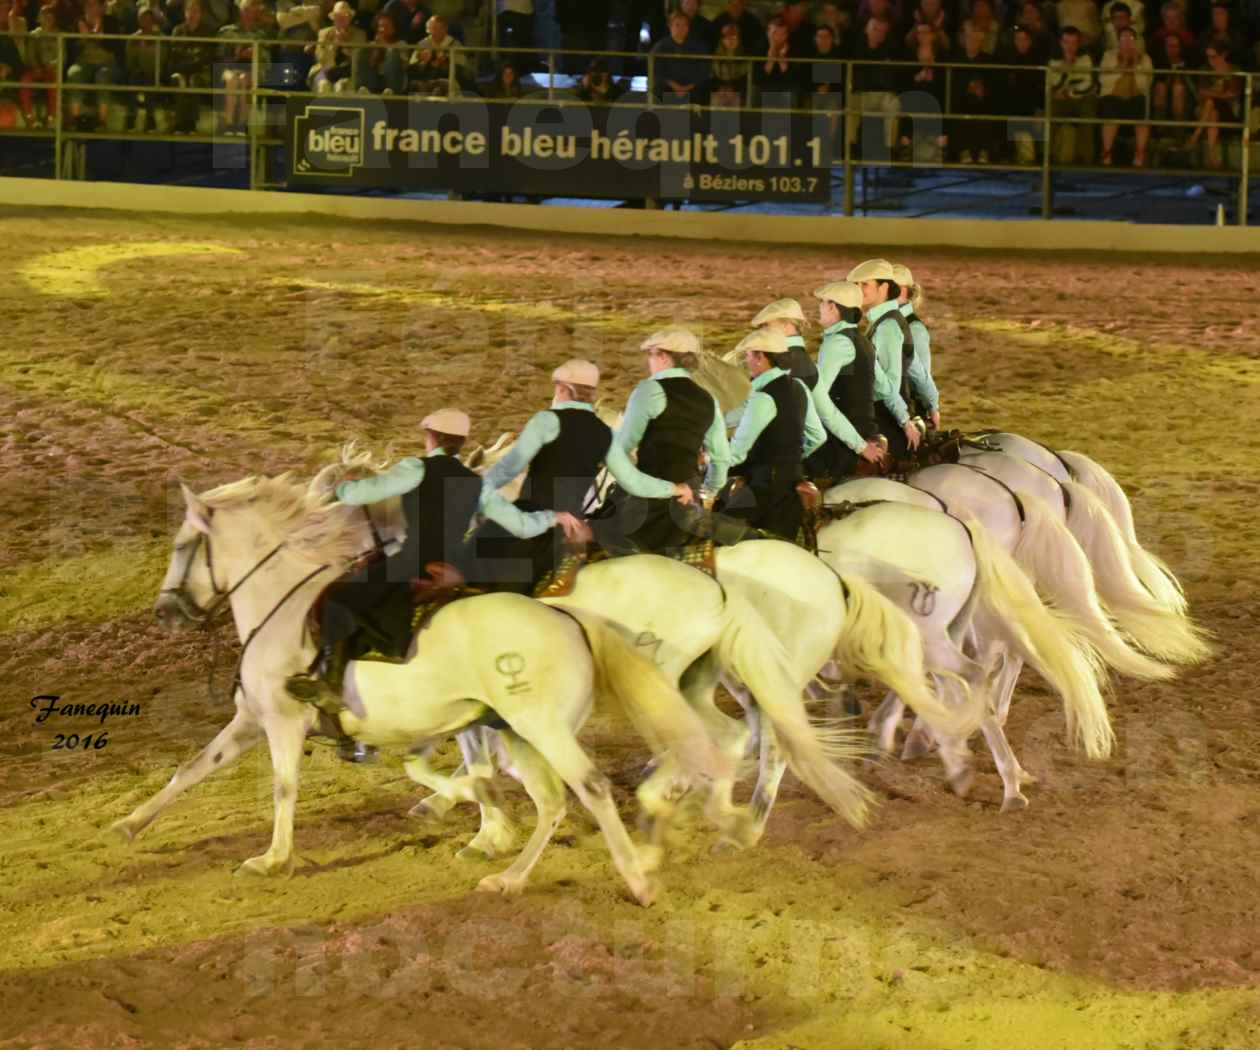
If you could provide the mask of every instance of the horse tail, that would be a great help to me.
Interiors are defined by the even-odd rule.
[[[850,761],[870,754],[864,732],[838,723],[812,723],[802,699],[803,687],[816,669],[794,674],[786,650],[749,603],[728,593],[724,628],[715,648],[720,665],[738,678],[753,696],[763,716],[769,719],[784,757],[796,776],[855,828],[865,825],[873,799],[872,793],[834,760]]]
[[[923,636],[908,615],[865,580],[847,575],[840,579],[845,591],[845,611],[840,636],[834,651],[834,658],[848,678],[869,677],[883,682],[935,730],[949,736],[968,737],[978,728],[985,714],[986,696],[973,692],[961,677],[957,683],[967,702],[960,708],[947,706],[929,685],[924,662]]]
[[[1063,484],[1070,500],[1068,527],[1087,554],[1093,568],[1100,596],[1119,624],[1146,651],[1159,658],[1175,664],[1200,663],[1211,655],[1211,648],[1202,631],[1183,613],[1174,613],[1149,592],[1136,573],[1130,555],[1130,550],[1107,507],[1083,484],[1070,481]]]
[[[1014,559],[1028,574],[1039,591],[1050,599],[1058,609],[1074,618],[1081,632],[1108,665],[1126,676],[1155,681],[1170,679],[1175,673],[1173,669],[1132,648],[1121,635],[1098,601],[1094,576],[1089,560],[1072,534],[1040,498],[1022,491],[1017,494],[1024,508],[1025,517],[1019,540],[1013,553]]]
[[[1152,596],[1171,612],[1184,615],[1187,605],[1180,583],[1169,567],[1158,557],[1144,548],[1137,539],[1131,505],[1126,494],[1110,473],[1095,461],[1079,452],[1062,451],[1057,454],[1070,470],[1075,480],[1099,498],[1111,515],[1129,549],[1133,570]]]
[[[1099,685],[1105,671],[1097,654],[1079,634],[1072,621],[1043,604],[1027,576],[1010,555],[1000,549],[981,525],[968,515],[959,515],[972,538],[980,581],[979,608],[992,628],[1059,693],[1062,700],[1070,739],[1083,748],[1090,758],[1106,758],[1110,753],[1115,740]]]
[[[598,694],[612,696],[656,756],[671,752],[688,775],[714,780],[734,777],[734,763],[723,755],[706,730],[702,722],[672,681],[647,657],[633,648],[610,622],[592,613],[566,607],[559,611],[575,619],[584,632],[594,660],[597,676],[596,687]]]

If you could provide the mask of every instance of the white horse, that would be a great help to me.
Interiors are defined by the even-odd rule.
[[[597,819],[617,867],[640,903],[650,903],[655,892],[642,859],[630,842],[610,797],[609,785],[573,737],[589,710],[597,669],[657,751],[666,749],[691,778],[730,776],[689,707],[660,673],[598,618],[581,614],[563,616],[519,595],[486,595],[440,610],[405,664],[357,661],[348,668],[342,729],[368,742],[406,747],[415,752],[407,764],[423,763],[423,747],[494,713],[507,724],[501,734],[513,767],[539,810],[538,825],[526,848],[507,871],[483,880],[480,887],[509,893],[520,890],[564,812],[564,783],[570,787]],[[322,490],[309,490],[284,478],[248,479],[198,497],[185,487],[186,514],[156,608],[160,621],[172,627],[202,622],[223,602],[229,602],[244,644],[234,719],[193,761],[181,767],[166,787],[113,827],[129,841],[185,790],[230,763],[265,734],[272,750],[276,822],[271,849],[243,864],[243,870],[267,874],[293,864],[292,833],[302,741],[319,720],[315,709],[288,698],[282,683],[313,656],[304,628],[306,609],[324,583],[371,543],[369,522],[357,508],[322,504]]]

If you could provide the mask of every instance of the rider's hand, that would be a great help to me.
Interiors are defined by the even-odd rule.
[[[939,409],[930,413],[930,420],[932,428],[938,430],[940,429],[940,414]]]
[[[909,446],[911,450],[917,449],[921,439],[921,434],[918,427],[912,421],[908,420],[904,425],[903,430]]]
[[[870,440],[859,454],[861,458],[873,463],[882,463],[886,454],[882,447],[875,440]]]
[[[688,484],[680,482],[675,484],[674,491],[674,496],[682,505],[690,505],[694,503],[696,498],[694,492]]]
[[[593,539],[593,534],[589,526],[579,518],[568,512],[561,512],[556,515],[556,525],[563,529],[566,539],[571,543],[587,543]]]

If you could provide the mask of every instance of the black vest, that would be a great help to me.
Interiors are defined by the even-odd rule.
[[[478,508],[481,490],[481,478],[451,455],[438,455],[424,459],[425,473],[422,483],[415,489],[401,496],[407,533],[402,550],[390,559],[391,578],[408,579],[423,576],[426,563],[438,561],[460,564],[468,552],[462,538]]]
[[[817,383],[818,371],[815,363],[804,347],[797,347],[793,346],[785,353],[778,355],[776,359],[776,365],[788,372],[795,378],[801,380],[811,391]]]
[[[868,439],[878,432],[874,414],[874,385],[875,355],[872,343],[855,328],[835,333],[849,339],[853,345],[855,352],[854,359],[841,369],[829,392],[830,399],[845,416],[863,439]]]
[[[518,505],[521,509],[564,511],[578,515],[582,514],[584,500],[607,453],[612,439],[612,430],[592,412],[582,409],[551,409],[552,413],[560,420],[560,431],[556,439],[542,447],[531,462]]]
[[[873,345],[876,329],[890,318],[900,328],[902,345],[901,360],[901,371],[899,393],[908,406],[910,402],[909,367],[914,358],[914,345],[909,326],[909,319],[901,313],[899,307],[881,316],[869,329],[868,335]]]
[[[671,377],[657,381],[665,393],[667,401],[665,410],[648,424],[638,449],[638,469],[648,475],[675,483],[693,480],[699,472],[699,458],[705,436],[715,419],[714,401],[711,395],[689,377]]]
[[[776,416],[762,431],[749,451],[745,461],[735,472],[749,475],[755,483],[760,468],[800,467],[803,456],[803,440],[807,393],[792,375],[782,375],[771,381],[760,391],[774,399]]]

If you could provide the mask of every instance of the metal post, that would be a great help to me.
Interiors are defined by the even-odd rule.
[[[850,123],[854,101],[853,78],[853,62],[845,63],[845,99],[843,129],[843,159],[844,173],[843,212],[846,217],[852,217],[854,210],[854,181],[850,129]]]
[[[447,95],[448,99],[456,96],[456,79],[455,75],[456,67],[456,61],[455,54],[456,46],[453,45],[447,48],[448,54]]]
[[[251,78],[249,98],[249,111],[246,122],[247,161],[249,176],[249,186],[251,190],[257,189],[258,177],[255,161],[255,153],[257,138],[257,107],[261,68],[261,42],[256,40],[251,50]]]
[[[63,136],[63,121],[62,116],[65,106],[64,88],[62,71],[65,67],[65,50],[64,37],[59,33],[56,38],[57,42],[57,67],[55,80],[56,90],[56,102],[54,118],[54,145],[55,149],[54,164],[54,177],[58,180],[63,178],[63,163],[62,152],[64,147]]]
[[[1250,118],[1253,94],[1253,76],[1247,75],[1244,88],[1243,125],[1241,139],[1241,165],[1237,210],[1237,225],[1247,226],[1248,214],[1250,132]]]
[[[555,94],[555,78],[558,66],[556,52],[552,49],[548,54],[548,101],[554,100]]]
[[[655,100],[656,96],[655,89],[655,56],[653,52],[649,52],[647,56],[647,78],[648,82],[647,103],[647,108],[651,109],[655,108]]]
[[[1049,66],[1044,68],[1045,78],[1043,132],[1042,195],[1041,216],[1043,220],[1051,220],[1053,213],[1053,190],[1051,162],[1052,142],[1052,126],[1051,113],[1053,97],[1051,74]]]
[[[486,0],[491,26],[491,31],[490,35],[492,51],[492,62],[497,69],[499,61],[499,25],[497,15],[497,5],[495,0]]]

